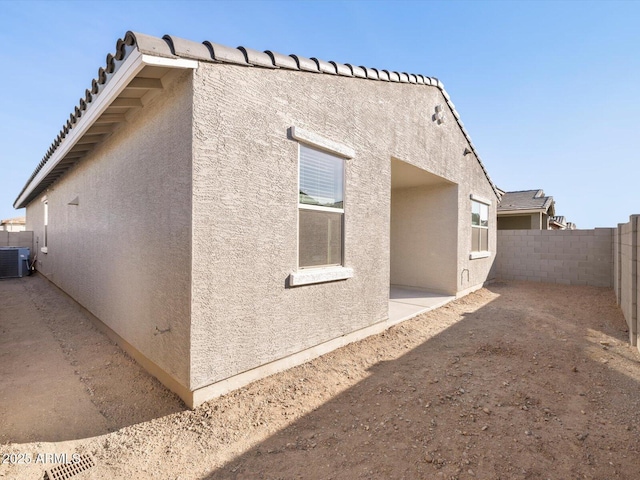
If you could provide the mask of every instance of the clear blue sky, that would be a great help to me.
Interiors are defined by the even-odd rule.
[[[87,2],[11,2],[0,0],[0,93],[0,219],[21,215],[11,204],[105,61],[106,55],[115,51],[115,43],[128,29],[154,35],[170,34],[197,41],[209,40],[234,47],[238,45],[385,69],[417,73],[440,78],[451,96],[494,182],[505,191],[540,188],[556,199],[557,213],[585,228],[613,226],[640,211],[640,150],[636,144],[640,137],[640,2],[471,1],[351,2],[308,1],[162,2],[157,1]]]

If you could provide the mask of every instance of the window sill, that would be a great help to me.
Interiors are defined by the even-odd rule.
[[[339,266],[339,267],[312,268],[303,270],[290,274],[289,283],[291,287],[313,284],[329,282],[340,280],[344,280],[353,277],[353,269]]]
[[[49,253],[48,252],[48,248],[46,247],[41,247],[41,252],[45,254]]]
[[[482,251],[480,252],[472,252],[469,257],[470,260],[477,259],[486,258],[491,256],[491,252],[489,251]]]

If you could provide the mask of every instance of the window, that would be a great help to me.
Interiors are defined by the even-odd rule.
[[[343,262],[344,184],[344,159],[300,144],[299,163],[299,245],[298,268],[334,266],[340,266]]]
[[[44,219],[44,244],[41,250],[44,254],[48,252],[48,200],[45,199],[43,203],[43,207],[44,211],[43,215]]]
[[[472,246],[471,248],[472,252],[483,252],[488,251],[488,236],[489,230],[488,226],[489,209],[489,205],[475,200],[471,200],[472,210],[471,214],[472,226]]]

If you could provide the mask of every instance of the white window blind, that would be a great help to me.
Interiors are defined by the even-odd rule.
[[[344,162],[341,158],[301,145],[300,150],[300,185],[299,192],[301,204],[314,205],[343,209],[343,174]]]

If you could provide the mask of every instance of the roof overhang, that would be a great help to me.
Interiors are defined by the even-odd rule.
[[[497,213],[499,215],[511,215],[528,214],[539,213],[546,214],[548,210],[541,208],[539,209],[531,209],[509,210],[498,210]]]
[[[439,89],[456,122],[466,139],[471,153],[480,166],[497,199],[501,198],[503,192],[499,191],[489,176],[456,109],[442,83],[435,78],[418,75],[372,69],[334,62],[325,62],[314,58],[309,59],[295,55],[285,56],[272,51],[259,52],[244,47],[232,48],[209,42],[198,43],[166,35],[160,38],[128,31],[124,39],[118,40],[115,55],[107,55],[107,68],[101,68],[97,77],[76,109],[28,180],[14,203],[15,208],[24,208],[97,146],[121,123],[126,122],[130,111],[143,107],[154,95],[139,94],[139,90],[162,91],[163,81],[157,70],[172,71],[176,69],[197,69],[200,61],[266,68],[280,68],[393,82],[423,85]],[[126,92],[136,88],[138,94],[134,95]]]
[[[161,78],[151,78],[140,75],[147,67],[158,67],[168,69],[194,69],[198,67],[199,62],[193,59],[161,57],[142,53],[137,48],[133,48],[104,85],[82,114],[74,117],[75,123],[34,176],[27,183],[14,203],[14,208],[24,208],[42,192],[100,143],[121,123],[126,122],[128,113],[143,106],[142,99],[146,93],[163,89]],[[133,90],[139,91],[134,97],[123,93]]]

